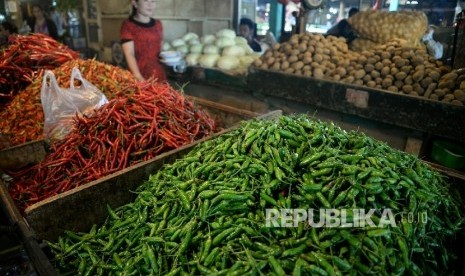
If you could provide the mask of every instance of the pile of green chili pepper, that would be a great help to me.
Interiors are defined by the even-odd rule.
[[[387,145],[357,132],[345,132],[333,124],[313,121],[306,115],[282,117],[275,121],[250,121],[243,124],[240,128],[199,145],[183,158],[157,172],[137,190],[138,196],[134,202],[114,209],[108,207],[109,217],[101,227],[94,226],[88,233],[66,232],[57,242],[48,244],[55,255],[54,261],[62,274],[82,274],[137,275],[141,274],[168,275],[362,275],[420,275],[426,272],[439,274],[449,272],[452,254],[447,249],[447,244],[463,227],[461,200],[441,175],[415,157],[393,149]],[[380,209],[389,208],[396,214],[427,212],[428,220],[414,222],[396,217],[396,226],[388,225],[383,228],[364,227],[352,228],[312,228],[302,222],[294,227],[267,227],[265,210],[270,208],[279,209],[292,208]],[[380,221],[380,211],[375,211],[372,221]]]

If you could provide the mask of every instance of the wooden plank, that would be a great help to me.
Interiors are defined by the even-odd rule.
[[[9,224],[15,227],[20,235],[27,253],[36,270],[39,275],[48,275],[53,276],[57,274],[44,252],[41,249],[36,239],[34,233],[30,229],[15,206],[11,198],[8,193],[6,185],[0,180],[0,197],[2,204],[1,206],[5,211],[9,220]]]
[[[217,17],[232,18],[233,16],[233,2],[231,1],[206,0],[205,0],[206,13],[206,17],[209,18],[219,18]]]
[[[175,5],[175,15],[178,16],[202,17],[206,16],[205,15],[205,0],[188,0],[190,1],[182,0],[176,0],[174,1]]]
[[[45,146],[45,142],[42,140],[38,141],[34,141],[23,144],[9,148],[4,149],[0,151],[0,170],[2,169],[6,170],[13,169],[18,169],[28,165],[35,164],[43,160],[46,154]]]
[[[274,96],[299,102],[320,108],[327,109],[358,116],[402,127],[421,131],[463,142],[465,141],[465,107],[442,103],[428,99],[360,86],[287,74],[279,72],[251,68],[247,78],[247,83],[250,90],[266,95]]]
[[[232,27],[230,21],[220,20],[206,20],[204,23],[203,30],[203,34],[214,34],[220,30],[223,29]]]
[[[162,19],[164,20],[161,20],[164,30],[163,31],[163,36],[164,41],[169,42],[173,41],[175,39],[182,37],[186,32],[187,34],[189,21],[187,20],[168,20]]]
[[[155,0],[155,7],[153,15],[154,17],[161,16],[174,16],[175,14],[175,2],[171,0]]]

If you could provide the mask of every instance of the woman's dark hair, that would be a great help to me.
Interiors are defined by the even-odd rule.
[[[1,23],[2,27],[6,30],[8,30],[10,34],[17,33],[18,31],[17,27],[12,23],[7,21],[5,21]]]
[[[131,4],[131,9],[132,7],[131,11],[130,18],[132,18],[136,15],[137,11],[137,7],[136,9],[135,6]],[[138,0],[136,0],[137,3]]]
[[[354,7],[350,9],[348,15],[349,18],[353,16],[354,15],[359,12],[359,9]]]
[[[252,21],[251,19],[247,18],[241,18],[239,24],[240,25],[245,25],[249,27],[249,29],[253,31],[253,37],[256,38],[257,36],[257,24]]]

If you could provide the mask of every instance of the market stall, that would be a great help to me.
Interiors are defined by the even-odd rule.
[[[40,68],[31,73],[37,80],[28,78],[0,115],[11,120],[0,122],[0,131],[11,138],[11,145],[0,151],[0,164],[8,176],[0,184],[1,200],[10,220],[17,225],[27,250],[40,275],[69,274],[99,274],[226,275],[265,274],[285,275],[402,274],[421,275],[426,271],[436,274],[453,274],[463,272],[463,218],[465,189],[463,167],[451,169],[423,159],[425,147],[432,137],[446,138],[456,143],[464,143],[465,70],[452,70],[416,46],[425,19],[417,13],[403,13],[394,18],[384,14],[377,19],[392,23],[405,21],[417,26],[418,35],[387,39],[393,33],[372,30],[357,16],[352,21],[371,42],[357,44],[367,48],[360,52],[351,49],[344,39],[310,34],[294,35],[289,42],[277,44],[261,55],[249,56],[247,45],[230,30],[221,30],[212,37],[201,37],[190,32],[173,40],[164,49],[177,54],[163,57],[170,82],[162,83],[152,80],[136,82],[128,71],[95,61],[64,61],[51,67],[60,86],[69,86],[69,76],[76,66],[110,100],[91,114],[73,116],[72,126],[63,137],[50,141],[41,115],[42,107],[39,97],[43,74]],[[391,127],[397,131],[383,141],[366,134],[363,125],[348,129],[341,127],[333,114],[363,119],[378,127]],[[389,139],[399,134],[418,138],[421,146],[411,153],[404,147],[392,147]],[[460,156],[448,164],[459,165]],[[179,66],[184,57],[188,67]]]

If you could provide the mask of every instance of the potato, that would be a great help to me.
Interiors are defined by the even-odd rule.
[[[401,69],[401,71],[406,73],[407,74],[408,74],[412,71],[413,67],[408,65],[401,67],[400,71]]]
[[[366,85],[367,86],[371,88],[374,88],[376,86],[376,82],[371,80],[367,82]]]
[[[299,58],[295,55],[291,55],[288,59],[289,63],[293,63],[297,61],[298,59]]]
[[[317,68],[319,67],[315,68],[314,68],[313,72],[313,76],[316,78],[323,78],[324,76],[324,72],[322,68]]]
[[[384,89],[386,89],[390,87],[390,85],[391,87],[393,82],[392,79],[388,78],[387,78],[383,80],[381,84]]]
[[[386,89],[389,91],[394,92],[398,92],[398,88],[395,86],[390,86]]]
[[[313,61],[311,56],[305,56],[305,54],[302,60],[304,64],[311,64],[312,60]]]
[[[425,71],[425,69],[426,69],[424,64],[419,65],[415,66],[415,71]]]
[[[353,83],[355,80],[354,76],[347,76],[346,78],[341,81],[343,81],[349,83]]]
[[[446,94],[444,90],[442,89],[435,89],[434,92],[434,94],[438,96],[438,98],[440,98],[444,96]]]
[[[274,57],[270,57],[266,59],[265,62],[268,66],[272,66],[276,60]]]
[[[381,76],[388,76],[386,75],[390,74],[390,68],[388,67],[383,67],[381,71]]]
[[[413,91],[414,91],[412,85],[405,85],[402,87],[402,91],[406,94],[408,94]]]
[[[458,100],[454,99],[456,100],[452,100],[450,103],[455,105],[462,106],[464,105],[462,101]]]
[[[459,84],[461,85],[459,86],[461,90],[465,90],[465,81],[463,81]]]
[[[421,86],[420,84],[416,83],[415,83],[412,85],[415,92],[416,91],[419,95],[423,95],[425,91],[426,90],[422,87]]]
[[[382,52],[380,56],[381,56],[382,59],[390,59],[391,57],[391,53],[389,52],[383,51],[385,52]]]
[[[439,100],[439,97],[435,94],[431,94],[430,97],[430,99],[435,100]]]
[[[453,94],[455,98],[456,99],[460,101],[465,101],[465,91],[463,90],[458,90],[460,89],[456,90],[455,90]]]
[[[364,67],[365,72],[368,73],[372,72],[375,68],[376,67],[372,64],[366,64]]]
[[[362,86],[363,84],[364,86],[364,84],[363,80],[357,79],[359,80],[355,80],[354,83],[354,84]]]
[[[437,83],[433,83],[429,85],[424,94],[424,97],[429,98],[430,96],[436,88],[437,87]]]
[[[266,70],[270,67],[265,63],[264,63],[259,67],[262,69]]]
[[[276,45],[273,45],[272,49],[276,51],[280,50],[282,44],[278,43],[274,44]]]
[[[293,67],[296,71],[302,69],[304,65],[305,64],[301,61],[298,61],[294,63],[290,66]]]
[[[394,67],[392,69],[391,67],[390,73],[393,77],[394,76],[398,73],[399,73],[400,70],[398,68]]]
[[[263,64],[263,63],[262,59],[256,59],[253,63],[254,66],[259,67]]]
[[[439,81],[438,88],[444,88],[453,89],[455,86],[455,81],[450,79],[443,80],[443,78]]]
[[[417,54],[416,55],[412,57],[412,64],[415,66],[424,64],[424,60],[422,56]]]
[[[291,67],[287,68],[285,71],[284,69],[284,73],[286,73],[291,74],[295,72],[295,70]]]
[[[381,71],[380,70],[385,66],[381,63],[383,62],[377,62],[377,64],[376,62],[374,66],[375,70]]]
[[[355,79],[362,79],[366,74],[366,73],[363,69],[359,69],[355,71],[354,74]]]
[[[309,65],[305,65],[302,69],[304,71],[311,71],[312,69],[313,68]]]
[[[294,75],[302,76],[303,75],[303,71],[301,70],[296,70],[294,73]]]
[[[398,80],[402,81],[403,80],[407,77],[407,74],[404,72],[397,72],[399,73],[395,74],[395,78]]]
[[[430,77],[427,77],[423,79],[420,83],[423,88],[427,88],[433,81]]]
[[[419,96],[417,92],[416,91],[412,91],[408,94],[411,96]]]
[[[341,80],[341,76],[337,74],[336,74],[331,78],[335,81],[340,81]]]
[[[383,59],[385,60],[382,60],[382,64],[385,66],[390,66],[392,64],[391,60],[387,59]]]
[[[379,77],[381,76],[379,75],[381,75],[379,71],[375,70],[373,70],[370,74],[373,79],[375,79]]]
[[[414,82],[419,82],[424,78],[425,72],[426,71],[419,70],[421,71],[417,71],[413,74],[412,78]]]
[[[395,62],[397,68],[400,68],[398,69],[402,68],[402,67],[407,65],[407,64],[406,60],[401,58],[401,59]]]
[[[375,78],[374,80],[377,85],[380,85],[380,88],[383,80],[383,79],[379,77]]]
[[[277,62],[273,64],[270,68],[273,70],[280,70],[281,68],[281,63]]]
[[[312,77],[312,71],[308,70],[306,70],[305,72],[304,70],[303,76],[308,77]]]
[[[455,98],[453,94],[446,94],[445,96],[444,94],[444,99],[454,100]]]
[[[285,60],[285,62],[284,60],[281,64],[281,69],[284,70],[290,67],[290,63],[289,62]]]
[[[431,77],[432,80],[434,81],[438,81],[440,78],[440,72],[438,71],[433,71],[429,73],[428,76]]]
[[[401,89],[404,85],[403,81],[399,80],[397,80],[394,82],[394,86],[395,86],[399,89]]]

